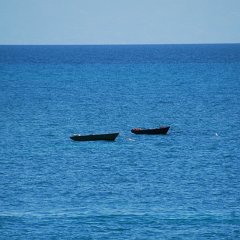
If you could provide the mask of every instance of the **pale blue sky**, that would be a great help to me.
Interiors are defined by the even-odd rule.
[[[0,44],[143,44],[188,43],[240,43],[240,0],[0,0]]]

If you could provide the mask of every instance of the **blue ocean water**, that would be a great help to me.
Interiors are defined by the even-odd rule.
[[[142,45],[120,46],[0,46],[0,218],[0,239],[240,239],[240,82],[240,44],[226,44],[224,45]],[[115,142],[72,142],[69,137],[73,134],[104,133],[107,132],[121,132]],[[170,125],[170,130],[167,136],[140,136],[132,134],[130,130],[135,127],[157,127],[161,125]]]

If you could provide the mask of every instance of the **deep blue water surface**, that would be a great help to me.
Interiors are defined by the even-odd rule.
[[[240,74],[240,44],[230,45],[172,45],[116,46],[0,46],[0,239],[159,239],[240,239]],[[73,142],[68,138],[75,133],[103,133],[116,131],[121,133],[115,142]],[[130,133],[132,127],[157,127],[161,125],[171,125],[169,134],[165,136],[138,136]]]

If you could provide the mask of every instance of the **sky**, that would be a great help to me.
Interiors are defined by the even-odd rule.
[[[240,43],[240,0],[0,0],[0,44],[108,44],[177,44],[200,43]]]

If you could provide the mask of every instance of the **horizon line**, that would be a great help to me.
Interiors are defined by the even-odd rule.
[[[34,43],[14,44],[4,44],[0,43],[0,46],[131,46],[150,45],[232,45],[240,44],[240,42],[224,42],[222,43],[110,43],[106,44],[102,43],[96,44],[78,44],[80,43],[72,44],[56,44],[52,43],[46,44],[43,43],[39,44]]]

